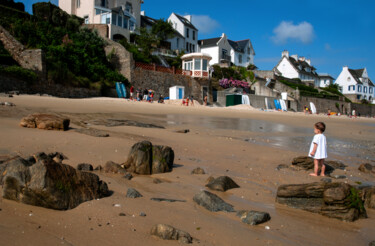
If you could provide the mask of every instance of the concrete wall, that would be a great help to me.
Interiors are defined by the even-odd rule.
[[[41,49],[27,49],[4,29],[1,25],[0,28],[0,40],[13,58],[21,67],[35,71],[42,81],[46,80],[46,67],[44,54]]]
[[[332,112],[340,112],[341,114],[345,114],[349,113],[351,108],[350,103],[348,103],[341,101],[326,99],[317,98],[311,97],[301,97],[299,101],[298,110],[299,111],[303,111],[303,109],[304,105],[305,105],[310,108],[310,102],[313,102],[317,110],[317,113],[327,113],[329,109]],[[337,103],[339,106],[339,110],[336,106]]]
[[[22,94],[47,94],[52,96],[68,98],[76,98],[97,97],[102,95],[99,90],[90,89],[86,88],[80,88],[68,87],[64,85],[56,84],[49,84],[45,83],[39,84],[30,84],[26,81],[11,77],[2,75],[0,73],[0,92],[4,92],[17,91]]]
[[[185,86],[185,96],[193,95],[194,99],[200,101],[198,102],[203,103],[203,87],[205,86],[209,87],[209,81],[205,79],[196,79],[186,76],[175,74],[146,70],[139,68],[134,68],[133,72],[131,84],[137,89],[151,89],[155,91],[155,95],[154,99],[158,99],[160,94],[164,97],[169,96],[169,88],[175,86]],[[208,90],[211,91],[211,89]]]

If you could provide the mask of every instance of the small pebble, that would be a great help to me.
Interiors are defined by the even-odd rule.
[[[100,227],[103,225],[99,224],[97,225]]]
[[[147,215],[145,213],[141,212],[140,215],[141,217],[145,217]]]
[[[117,207],[121,207],[121,205],[119,204],[115,204],[112,206]]]
[[[265,226],[265,229],[268,230],[271,228],[269,226]]]

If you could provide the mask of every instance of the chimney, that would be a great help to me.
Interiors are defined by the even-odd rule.
[[[343,70],[348,70],[348,66],[344,65],[346,66],[343,66]]]
[[[192,22],[192,15],[187,15],[183,17],[186,19],[190,22]]]
[[[299,57],[300,62],[301,61],[305,61],[306,60],[305,57]]]
[[[298,55],[297,54],[290,56],[295,59],[297,62],[298,60]]]
[[[142,11],[141,12],[141,16],[146,16],[146,14],[144,10]]]
[[[286,50],[285,49],[282,53],[282,57],[284,57],[284,56],[288,58],[289,58],[289,52]]]
[[[311,67],[311,60],[309,59],[304,60],[307,62],[305,63],[308,63]]]

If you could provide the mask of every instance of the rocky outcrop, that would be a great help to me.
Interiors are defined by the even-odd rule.
[[[219,211],[234,212],[234,209],[232,205],[227,203],[221,199],[221,198],[214,194],[204,190],[195,195],[193,198],[194,202],[210,211],[215,212]]]
[[[367,187],[362,190],[362,197],[364,198],[365,202],[364,201],[365,207],[366,207],[370,209],[375,209],[375,187]]]
[[[242,211],[238,211],[236,215],[242,219],[240,220],[244,223],[251,225],[255,225],[263,223],[269,221],[271,218],[269,214],[270,213],[256,211],[250,210],[252,211],[243,210]]]
[[[16,201],[27,204],[37,206],[60,210],[73,209],[83,202],[103,197],[109,195],[107,184],[99,179],[97,175],[87,172],[81,172],[68,165],[57,163],[49,155],[37,154],[39,155],[24,159],[20,157],[14,159],[0,164],[0,184],[3,185],[3,198]]]
[[[20,126],[30,128],[35,128],[47,130],[60,130],[65,131],[69,129],[70,119],[60,117],[56,115],[50,114],[39,113],[35,113],[23,118],[20,123]]]
[[[143,175],[147,175],[159,173],[163,173],[172,171],[173,167],[174,157],[174,151],[170,147],[166,146],[153,146],[151,142],[147,141],[143,141],[133,145],[129,153],[127,161],[124,163],[124,167],[128,170],[127,171]]]
[[[137,198],[142,197],[144,196],[140,194],[142,193],[139,193],[136,189],[132,188],[128,188],[127,192],[126,197],[131,198]]]
[[[229,189],[235,188],[239,188],[240,186],[235,183],[230,177],[226,176],[222,176],[215,179],[214,179],[205,186],[211,189],[224,192]]]
[[[191,174],[205,174],[205,173],[204,169],[203,169],[199,167],[195,168],[194,170],[192,170]]]
[[[103,169],[105,171],[103,172],[112,173],[118,173],[125,174],[126,172],[126,170],[119,164],[112,161],[107,161]]]
[[[192,238],[189,233],[179,230],[169,225],[163,224],[157,224],[152,227],[151,231],[151,235],[153,235],[165,240],[176,240],[182,243],[188,244],[192,243]]]
[[[93,171],[93,166],[90,164],[86,163],[82,163],[77,165],[77,170],[84,171]]]
[[[314,167],[313,158],[306,156],[300,156],[293,159],[291,168],[293,168],[299,170],[310,170],[314,169]],[[346,165],[343,164],[343,163],[335,161],[326,161],[324,162],[326,167],[325,171],[327,175],[328,174],[332,172],[336,169],[345,169]],[[318,171],[319,173],[320,171],[320,167]]]
[[[367,217],[359,191],[355,188],[348,184],[342,183],[331,183],[319,182],[321,183],[297,184],[282,185],[278,188],[276,200],[278,203],[287,205],[291,207],[308,211],[321,214],[328,217],[335,218],[346,221],[353,221],[358,219]]]

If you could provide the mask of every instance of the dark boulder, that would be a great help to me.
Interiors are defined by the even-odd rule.
[[[136,189],[132,188],[128,188],[127,192],[126,197],[131,198],[136,198],[143,197]]]
[[[127,171],[143,175],[147,175],[160,173],[171,172],[173,168],[174,156],[174,151],[170,147],[166,146],[153,146],[151,142],[147,141],[143,141],[133,145],[128,156],[128,158],[124,165]]]
[[[276,200],[278,203],[287,205],[291,207],[308,211],[321,214],[328,217],[335,218],[346,221],[353,221],[359,218],[363,218],[367,217],[359,191],[355,188],[348,184],[342,183],[334,183],[318,182],[320,183],[298,184],[282,185],[278,187]]]
[[[77,169],[77,170],[86,171],[93,171],[93,166],[91,164],[85,163],[80,163],[82,164],[78,164]]]
[[[20,126],[30,128],[35,128],[49,130],[61,130],[65,131],[69,129],[70,119],[51,114],[39,113],[35,113],[21,119]]]
[[[367,187],[362,190],[362,196],[364,197],[365,201],[365,207],[369,208],[370,209],[375,209],[375,187]]]
[[[242,210],[243,211],[238,211],[236,215],[241,218],[241,221],[247,224],[251,225],[255,225],[263,223],[269,221],[271,218],[269,214],[270,213],[263,212]]]
[[[210,211],[215,212],[219,211],[234,212],[234,209],[232,205],[225,202],[219,197],[216,195],[207,191],[203,190],[195,195],[193,198],[194,202]]]
[[[372,164],[366,163],[365,164],[361,164],[358,169],[360,171],[366,173],[375,173],[375,169],[374,166],[370,165]]]
[[[163,198],[151,198],[150,200],[156,201],[159,202],[171,202],[169,203],[178,202],[186,202],[186,200],[171,199]]]
[[[158,224],[154,226],[153,226],[151,230],[151,235],[157,236],[158,237],[164,240],[176,240],[180,242],[180,243],[184,243],[188,244],[192,243],[192,238],[189,233],[179,230],[169,225],[162,224]]]
[[[291,167],[298,170],[313,170],[314,168],[314,162],[313,158],[306,156],[300,156],[295,158],[294,158],[292,162],[292,166]],[[326,167],[325,172],[327,174],[332,173],[335,169],[334,165],[335,166],[336,166],[340,169],[344,169],[346,166],[343,164],[339,162],[333,161],[326,161],[324,162]],[[320,171],[320,166],[318,171],[319,173]],[[332,164],[333,166],[329,165]]]
[[[69,165],[61,164],[56,162],[47,155],[41,155],[47,158],[38,158],[35,163],[26,160],[20,157],[1,164],[0,169],[1,174],[0,179],[0,185],[3,185],[3,198],[20,202],[31,205],[44,207],[53,209],[62,210],[70,209],[74,208],[83,202],[104,197],[109,195],[107,184],[99,179],[97,175],[91,173],[78,171]]]
[[[226,176],[222,176],[213,180],[206,185],[206,187],[210,188],[210,189],[224,192],[225,191],[229,189],[236,188],[237,188],[241,187],[237,185],[230,177]]]

